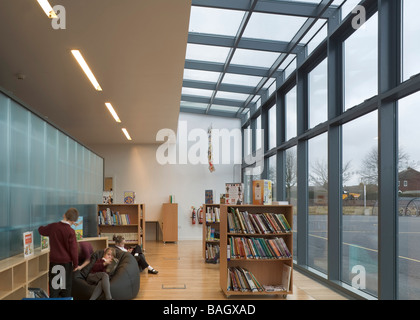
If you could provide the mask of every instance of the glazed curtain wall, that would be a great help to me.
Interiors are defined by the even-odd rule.
[[[251,155],[258,150],[256,129],[261,128],[267,133],[260,144],[267,164],[259,178],[276,180],[275,199],[287,201],[294,206],[293,235],[294,267],[355,298],[389,300],[420,300],[420,155],[418,144],[420,133],[418,122],[420,111],[420,64],[418,60],[420,21],[416,16],[420,9],[420,0],[355,0],[345,2],[344,6],[328,19],[326,39],[310,52],[308,47],[296,55],[294,69],[276,78],[276,93],[262,95],[256,106],[242,120],[242,129],[252,129],[244,150],[244,157]],[[353,28],[352,22],[356,15],[349,13],[358,2],[366,9],[367,19],[362,28]],[[247,199],[252,199],[252,177],[243,175]],[[258,119],[263,119],[261,127],[257,125]]]
[[[27,231],[34,231],[34,247],[40,247],[40,237],[37,231],[39,226],[60,220],[68,207],[77,207],[84,221],[84,235],[96,236],[96,204],[101,202],[103,186],[103,159],[69,137],[12,99],[0,92],[0,244],[0,259],[19,254],[23,252],[23,243],[22,234]]]

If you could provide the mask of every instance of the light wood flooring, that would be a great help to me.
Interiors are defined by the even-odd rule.
[[[202,242],[197,240],[191,241],[184,240],[176,243],[164,243],[160,241],[147,241],[147,250],[145,253],[147,263],[160,272],[156,275],[150,274],[145,270],[141,272],[140,281],[140,291],[136,298],[139,300],[223,300],[227,299],[244,300],[250,299],[254,300],[258,299],[303,300],[347,300],[345,297],[294,270],[293,273],[293,294],[289,295],[284,299],[281,295],[275,296],[246,296],[242,297],[234,296],[227,298],[221,290],[219,284],[219,265],[205,263],[202,254]]]

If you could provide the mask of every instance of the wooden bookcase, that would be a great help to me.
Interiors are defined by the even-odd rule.
[[[228,225],[228,212],[229,208],[239,209],[240,212],[247,212],[251,214],[261,214],[266,213],[283,214],[292,229],[293,218],[293,211],[292,206],[288,205],[220,205],[220,287],[226,296],[241,295],[281,295],[286,296],[293,293],[293,256],[285,258],[260,259],[244,258],[228,258],[228,250],[229,238],[233,237],[256,238],[269,239],[278,238],[282,238],[287,246],[290,253],[293,255],[293,237],[292,232],[263,234],[257,233],[253,234],[237,233],[229,232]],[[285,266],[290,270],[290,283],[287,291],[238,291],[228,290],[228,268],[233,267],[243,268],[252,273],[261,285],[274,286],[287,286],[283,281]]]
[[[203,245],[203,258],[207,263],[207,254],[206,256],[208,246],[220,246],[220,237],[209,238],[209,233],[213,227],[216,232],[216,234],[220,234],[220,213],[217,219],[215,209],[220,211],[220,204],[203,204],[203,213],[204,217],[203,226],[203,235],[202,239]],[[209,215],[210,212],[210,217]]]
[[[120,235],[124,236],[127,245],[132,245],[139,244],[146,251],[145,230],[145,221],[146,217],[145,212],[145,204],[97,204],[97,214],[98,236],[108,238],[108,243],[113,245],[113,235]],[[127,219],[119,223],[115,217],[113,221],[105,221],[105,223],[99,219],[99,214],[103,212],[107,212],[107,208],[114,216],[118,212],[120,216],[125,215],[129,218],[129,224],[126,223]]]
[[[0,261],[0,300],[20,300],[27,297],[28,292],[28,288],[41,288],[48,293],[49,283],[49,250],[43,251],[39,248],[37,248],[32,256],[25,258],[22,254],[5,259]]]

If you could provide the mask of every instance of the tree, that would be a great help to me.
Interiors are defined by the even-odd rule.
[[[362,160],[361,171],[360,170],[361,181],[365,184],[371,184],[378,185],[378,178],[379,158],[378,147],[374,145],[371,149]],[[409,161],[410,157],[408,153],[407,153],[400,147],[398,154],[398,171],[402,170],[409,166]]]

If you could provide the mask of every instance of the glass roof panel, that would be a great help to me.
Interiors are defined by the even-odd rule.
[[[191,102],[187,101],[181,101],[181,107],[191,108],[205,110],[207,109],[208,104],[200,103]]]
[[[263,79],[260,77],[244,75],[240,75],[236,74],[226,73],[223,79],[222,83],[234,84],[252,86],[256,86]]]
[[[183,87],[182,90],[182,94],[190,95],[194,95],[206,97],[211,97],[213,93],[213,90],[209,90],[192,88],[187,88]]]
[[[298,17],[254,12],[251,16],[243,35],[244,38],[254,38],[270,40],[285,41],[289,42],[307,19],[303,17]]]
[[[188,69],[184,69],[184,79],[189,80],[206,81],[211,82],[215,82],[219,79],[220,73],[216,72]]]
[[[223,111],[227,112],[236,113],[241,108],[228,106],[218,105],[212,105],[211,110],[219,111]]]
[[[220,98],[232,100],[236,100],[245,102],[246,100],[249,96],[248,94],[235,93],[231,92],[218,91],[216,94],[216,98]]]
[[[193,44],[188,43],[186,51],[186,59],[195,60],[215,62],[219,62],[224,63],[228,55],[230,48],[203,45]]]
[[[236,49],[231,62],[233,64],[252,66],[270,68],[276,60],[280,54],[280,53],[269,52],[252,50],[244,49]]]
[[[189,28],[189,32],[195,32],[211,34],[216,34],[230,36],[235,36],[237,32],[242,20],[245,13],[243,11],[227,10],[215,8],[210,8],[191,6],[191,14]]]

